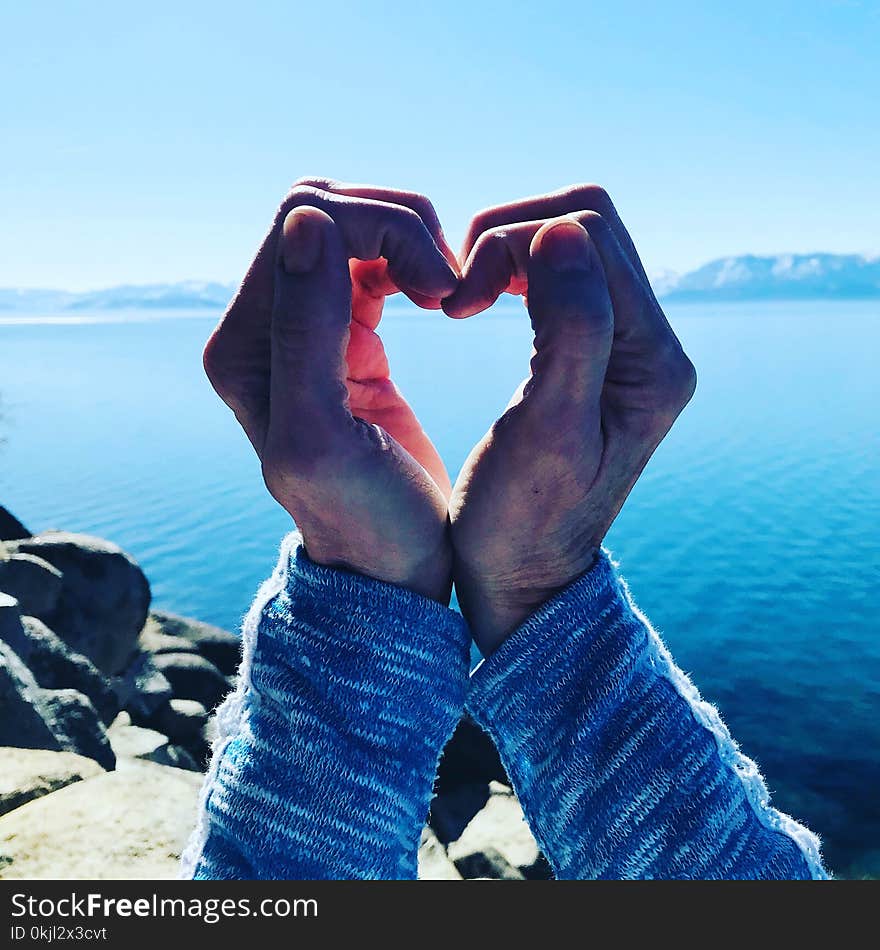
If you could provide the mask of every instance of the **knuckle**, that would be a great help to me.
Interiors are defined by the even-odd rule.
[[[427,224],[433,226],[439,226],[439,219],[432,203],[427,197],[419,193],[411,192],[406,192],[402,197],[408,207],[412,210]]]
[[[389,220],[394,222],[398,227],[402,227],[408,232],[414,234],[423,230],[424,224],[418,212],[409,207],[402,205],[388,205]]]
[[[472,218],[469,231],[473,235],[480,235],[493,227],[497,213],[497,209],[493,207],[488,207],[477,212]]]
[[[605,188],[595,183],[580,183],[571,186],[565,190],[566,194],[580,203],[584,208],[604,213],[613,206],[609,195]]]
[[[507,230],[503,227],[496,227],[482,232],[474,245],[474,259],[505,254],[507,251],[508,235]]]
[[[325,206],[328,195],[326,191],[316,186],[309,184],[296,184],[287,194],[283,200],[276,215],[276,222],[281,222],[292,209],[307,204],[313,204],[321,208]]]

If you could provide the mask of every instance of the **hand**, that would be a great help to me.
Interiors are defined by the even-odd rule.
[[[367,187],[344,186],[322,180],[299,181],[284,201],[235,298],[206,346],[203,363],[213,386],[235,414],[259,456],[267,489],[298,523],[308,555],[318,563],[353,570],[447,603],[451,587],[451,553],[448,537],[447,501],[451,486],[442,461],[412,411],[391,380],[387,359],[377,330],[386,296],[400,289],[421,306],[437,308],[457,283],[454,254],[447,247],[431,204],[419,195]]]
[[[696,374],[658,305],[631,240],[606,193],[595,186],[582,186],[485,211],[474,219],[464,246],[462,279],[456,291],[442,303],[449,316],[464,317],[488,308],[503,291],[525,294],[535,337],[530,376],[514,395],[506,412],[473,450],[456,483],[450,503],[455,581],[459,600],[482,653],[488,654],[535,609],[592,567],[600,543],[653,452],[693,394]]]

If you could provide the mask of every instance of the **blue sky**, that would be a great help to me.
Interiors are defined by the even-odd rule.
[[[306,173],[420,189],[433,199],[450,237],[459,241],[474,210],[489,204],[590,179],[608,186],[650,269],[686,269],[727,253],[827,250],[880,252],[880,2],[605,2],[399,3],[275,2],[99,3],[57,2],[5,4],[0,17],[0,286],[51,286],[80,289],[118,283],[196,278],[238,280],[288,183]]]

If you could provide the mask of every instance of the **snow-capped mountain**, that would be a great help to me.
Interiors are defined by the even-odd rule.
[[[122,285],[100,290],[73,293],[62,291],[31,289],[0,289],[0,311],[57,312],[90,310],[149,309],[223,309],[232,297],[235,285],[212,282],[186,281],[172,284]]]
[[[658,295],[670,300],[726,300],[836,298],[863,298],[880,297],[880,257],[817,253],[768,256],[747,255],[717,259],[675,279],[665,278],[661,286],[655,286]]]
[[[880,298],[880,257],[816,253],[767,256],[747,255],[717,259],[681,276],[666,270],[652,275],[652,283],[659,298],[673,301],[791,299]],[[76,293],[41,289],[0,289],[0,312],[58,313],[94,310],[151,309],[189,309],[222,310],[234,294],[235,285],[215,282],[186,281],[175,283],[140,285],[123,285],[100,290]]]

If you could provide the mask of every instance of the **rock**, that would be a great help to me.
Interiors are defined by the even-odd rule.
[[[496,849],[489,847],[483,851],[459,857],[455,862],[455,866],[464,879],[513,880],[525,880],[524,876],[503,857]]]
[[[133,721],[137,725],[153,729],[164,734],[175,744],[188,752],[196,767],[202,769],[206,769],[211,749],[210,745],[204,738],[205,730],[208,720],[208,712],[202,704],[192,699],[171,699],[150,716],[145,718],[135,717]]]
[[[0,558],[0,589],[16,598],[19,602],[22,613],[42,618],[51,615],[57,606],[62,588],[62,572],[46,561],[34,555],[19,553],[7,558]]]
[[[163,765],[196,771],[198,767],[192,757],[183,748],[170,744],[167,737],[157,731],[133,725],[122,720],[114,723],[108,731],[108,738],[117,760],[140,759],[154,762]]]
[[[21,748],[59,750],[63,747],[43,715],[43,691],[14,651],[6,642],[0,640],[0,733],[0,745]],[[0,620],[4,619],[4,611],[0,609]],[[0,608],[2,607],[2,599],[4,595],[0,595]]]
[[[132,759],[122,770],[81,781],[31,802],[0,818],[0,866],[5,879],[126,880],[172,879],[177,877],[179,856],[193,828],[202,776],[195,773]]]
[[[157,668],[150,653],[137,653],[121,676],[114,681],[114,687],[121,705],[141,719],[148,718],[172,698],[173,692],[170,682]]]
[[[68,752],[0,747],[0,816],[34,799],[50,793],[73,783],[101,774],[103,770],[96,761]]]
[[[22,540],[31,537],[30,533],[18,519],[14,516],[4,507],[0,505],[0,541],[11,541]]]
[[[510,783],[491,738],[466,714],[459,723],[440,760],[435,791],[441,796],[461,785],[486,785],[493,780],[506,785]]]
[[[140,567],[120,548],[106,541],[88,536],[61,532],[49,532],[30,539],[20,540],[7,546],[11,553],[34,555],[51,564],[63,574],[62,590],[55,611],[42,618],[74,650],[88,657],[101,672],[107,675],[117,674],[124,666],[146,619],[150,601],[149,584]]]
[[[119,703],[115,693],[109,684],[87,658],[74,652],[41,621],[33,617],[23,617],[21,626],[13,639],[6,639],[27,666],[40,686],[49,689],[73,688],[87,696],[105,724],[111,722],[119,709]]]
[[[16,598],[4,592],[0,592],[0,640],[10,643],[14,641],[20,634],[22,622],[20,606]]]
[[[201,745],[203,732],[208,719],[207,709],[200,703],[192,699],[173,698],[155,712],[151,718],[154,727],[174,741],[184,745],[195,742]]]
[[[471,821],[458,840],[449,845],[448,855],[465,877],[475,876],[462,869],[462,860],[466,863],[475,855],[495,852],[522,877],[528,872],[537,876],[536,868],[541,866],[542,859],[539,848],[524,818],[521,806],[509,788],[493,782],[490,788],[491,793],[485,806]]]
[[[462,876],[447,856],[446,851],[429,828],[424,828],[422,834],[418,854],[418,880],[462,880]]]
[[[58,738],[61,748],[92,758],[106,769],[111,771],[115,766],[115,757],[103,726],[94,707],[86,696],[72,689],[43,690],[43,713],[54,735]]]
[[[202,733],[202,737],[206,745],[209,749],[213,748],[214,743],[219,737],[219,731],[218,720],[215,715],[210,715]]]
[[[179,637],[187,640],[197,648],[198,652],[218,668],[226,676],[236,674],[241,658],[241,645],[240,638],[234,634],[215,626],[155,609],[150,616],[165,636]]]
[[[163,630],[159,622],[155,619],[155,615],[151,613],[147,620],[143,629],[139,635],[138,642],[138,650],[153,654],[175,652],[186,652],[199,653],[198,648],[194,643],[184,637],[166,634]]]
[[[490,795],[489,784],[485,782],[459,785],[441,795],[436,796],[431,804],[429,823],[440,841],[445,845],[460,838],[465,829],[474,817],[486,804]]]
[[[171,684],[175,698],[194,699],[210,710],[214,709],[230,690],[224,675],[210,662],[199,654],[185,653],[156,654],[152,659],[155,665]]]
[[[92,758],[104,767],[110,769],[114,768],[115,760],[102,724],[94,707],[86,696],[72,689],[48,690],[40,687],[31,673],[7,642],[0,642],[0,746],[74,752]]]

